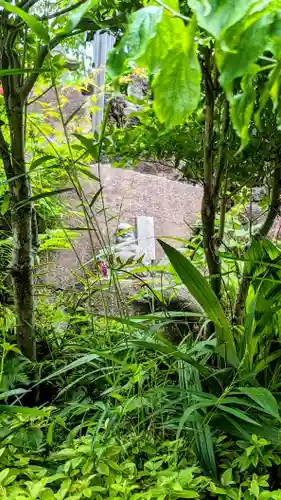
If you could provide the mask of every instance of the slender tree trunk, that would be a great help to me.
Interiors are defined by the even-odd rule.
[[[0,119],[0,152],[9,184],[10,198],[11,220],[13,236],[13,257],[11,267],[11,274],[13,283],[18,343],[23,353],[32,360],[36,359],[35,329],[34,316],[34,295],[33,258],[38,246],[36,214],[34,208],[30,202],[31,188],[25,162],[25,148],[24,115],[27,99],[37,80],[46,57],[54,48],[69,37],[73,36],[72,32],[55,36],[46,44],[40,46],[37,56],[32,66],[35,70],[25,78],[24,74],[16,74],[8,70],[24,69],[27,58],[27,44],[29,29],[29,23],[25,24],[23,20],[16,16],[10,23],[10,12],[3,8],[0,12],[0,70],[7,70],[1,76],[10,133],[10,149],[6,142],[1,128],[4,124]],[[21,0],[18,6],[27,12],[39,0]],[[66,12],[66,8],[58,12],[45,19],[57,17]],[[84,2],[83,1],[71,7],[67,7],[67,13]]]
[[[255,237],[262,238],[266,238],[273,226],[280,209],[281,181],[281,168],[278,164],[275,169],[272,182],[272,186],[271,199],[268,213],[266,218],[263,224],[259,230],[255,235]],[[244,270],[238,291],[235,308],[235,320],[236,324],[241,324],[243,319],[244,310],[247,297],[251,281],[251,277],[246,275]]]
[[[20,98],[19,94],[13,94],[10,99],[7,111],[9,123],[11,140],[11,160],[14,177],[21,177],[10,182],[10,193],[11,221],[13,237],[13,255],[11,269],[17,325],[17,341],[20,348],[25,356],[32,360],[36,359],[34,307],[33,255],[34,228],[32,222],[34,218],[34,210],[32,206],[29,202],[31,192],[29,180],[25,162],[24,137],[24,105]]]
[[[203,230],[203,246],[207,262],[210,278],[211,285],[216,295],[220,298],[221,284],[221,263],[217,251],[217,247],[215,239],[216,198],[213,192],[213,153],[214,131],[214,112],[215,94],[212,80],[211,61],[211,50],[206,50],[203,68],[205,95],[205,123],[204,146],[204,184],[201,214]]]
[[[220,218],[219,233],[218,238],[219,244],[221,244],[223,240],[224,237],[225,225],[226,212],[227,198],[225,194],[223,194],[221,198],[220,205]]]
[[[220,203],[220,218],[218,240],[218,246],[220,246],[224,238],[225,222],[226,213],[227,197],[226,193],[227,189],[227,170],[228,160],[226,155],[227,143],[227,136],[229,128],[230,121],[229,110],[229,102],[225,99],[223,107],[223,121],[220,136],[219,157],[218,166],[215,178],[214,187],[213,191],[215,199],[221,198]]]

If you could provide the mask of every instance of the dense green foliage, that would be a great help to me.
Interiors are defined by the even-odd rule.
[[[281,6],[279,0],[169,0],[163,1],[89,0],[70,5],[66,2],[44,4],[33,0],[10,2],[0,0],[1,34],[0,152],[2,161],[0,176],[1,217],[0,244],[1,265],[0,364],[0,497],[6,500],[154,499],[163,500],[185,498],[246,500],[281,499],[280,384],[281,363],[280,294],[280,241],[273,241],[271,232],[280,210],[281,180],[279,155],[280,143],[280,32]],[[102,185],[89,202],[81,187],[81,179],[100,182],[89,166],[92,161],[100,163],[103,156],[124,168],[135,166],[142,159],[165,161],[182,172],[184,177],[203,184],[202,219],[190,240],[182,241],[181,252],[159,240],[167,260],[147,268],[139,262],[116,263],[96,222],[96,204],[103,198]],[[108,87],[113,99],[134,67],[147,79],[149,90],[133,117],[136,122],[119,127],[109,122],[110,100],[99,134],[86,135],[75,120],[71,132],[63,113],[63,77],[66,61],[62,53],[80,56],[98,28],[116,34],[116,44],[108,59]],[[77,273],[77,288],[51,290],[42,278],[47,249],[71,248],[74,236],[64,225],[64,219],[83,214],[87,231],[97,233],[102,249],[97,249],[109,268],[110,280],[104,280],[94,245],[93,259],[81,278]],[[267,216],[259,226],[242,220],[244,209],[251,200],[251,189],[264,185],[268,191],[260,203]],[[122,287],[134,276],[141,282],[135,296],[148,299],[151,313],[135,316],[122,295]],[[183,290],[195,300],[198,312],[173,309],[174,298]],[[55,108],[41,102],[42,112],[27,109],[51,87],[55,95]],[[92,79],[81,65],[70,77],[78,90]],[[73,212],[61,195],[73,189],[80,199],[79,214]],[[108,314],[108,288],[114,289],[118,311],[112,316]],[[94,97],[90,103],[92,113],[96,111]],[[58,45],[62,54],[53,53]]]

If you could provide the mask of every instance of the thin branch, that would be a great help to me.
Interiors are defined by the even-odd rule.
[[[229,111],[229,104],[226,98],[224,104],[223,123],[220,138],[219,156],[218,167],[214,184],[213,193],[214,199],[216,200],[219,194],[220,186],[223,172],[225,168],[226,162],[225,154],[226,150],[226,137],[230,122]]]
[[[185,21],[190,21],[190,18],[181,14],[173,9],[167,5],[161,0],[156,0],[156,1],[159,5],[163,7],[170,12],[173,16],[181,19]]]
[[[61,16],[68,13],[77,8],[83,4],[84,4],[86,0],[81,0],[77,2],[77,3],[55,12],[55,13],[48,15],[43,16],[39,19],[42,21],[46,20],[50,20]]]
[[[53,85],[51,85],[38,96],[32,100],[27,103],[27,105],[29,105],[33,104],[40,99],[53,88]]]
[[[281,181],[281,168],[279,165],[274,171],[272,191],[271,200],[269,210],[266,218],[263,224],[258,232],[257,236],[262,237],[260,238],[266,237],[270,230],[271,230],[274,223],[275,219],[279,212],[280,207]]]
[[[33,6],[37,3],[38,3],[39,0],[23,0],[19,5],[19,6],[22,10],[27,11]]]
[[[65,121],[65,126],[67,126],[73,119],[82,108],[83,108],[87,101],[84,102],[75,109],[71,114]]]
[[[38,225],[37,220],[35,207],[33,205],[32,207],[31,222],[32,242],[32,250],[33,256],[34,258],[40,246],[40,244],[38,236]]]
[[[75,35],[79,34],[84,31],[79,30],[74,33],[72,32],[62,35],[57,35],[50,41],[48,45],[43,45],[40,49],[36,60],[34,65],[34,69],[41,69],[45,60],[45,59],[49,52],[66,39]],[[21,97],[24,102],[31,91],[37,80],[39,73],[34,72],[25,82],[20,91]]]
[[[227,201],[227,196],[225,195],[221,198],[220,205],[220,217],[219,232],[218,241],[220,245],[223,240],[225,228],[226,209]]]
[[[25,101],[27,98],[33,87],[34,86],[39,75],[39,73],[32,73],[30,77],[26,80],[21,89],[20,92],[22,100]],[[49,51],[49,47],[46,45],[44,45],[40,47],[36,61],[34,67],[37,69],[41,69],[42,66],[47,55]]]
[[[4,137],[4,135],[1,127],[3,123],[4,122],[0,122],[0,154],[2,158],[3,163],[5,172],[7,179],[11,179],[14,175],[13,169],[11,161],[11,158],[8,145]]]

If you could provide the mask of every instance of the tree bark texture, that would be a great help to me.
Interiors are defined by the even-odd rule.
[[[215,95],[214,86],[212,81],[211,60],[211,50],[206,50],[203,67],[205,98],[205,122],[204,145],[204,178],[203,195],[201,213],[203,233],[203,246],[207,262],[210,278],[211,285],[216,295],[220,298],[221,286],[221,265],[217,249],[215,238],[215,226],[216,206],[217,200],[213,192],[213,154],[214,132],[214,113]]]
[[[17,323],[17,342],[23,354],[32,360],[36,360],[34,305],[33,253],[33,249],[34,233],[32,221],[34,220],[34,210],[29,200],[31,193],[31,189],[25,162],[24,137],[24,118],[23,105],[21,100],[19,94],[15,94],[10,97],[10,105],[7,111],[9,123],[11,142],[11,160],[13,172],[15,177],[20,177],[11,181],[9,185],[10,192],[11,221],[13,237],[13,254],[11,268],[11,273],[13,285],[15,308]]]
[[[64,40],[73,36],[72,32],[55,36],[46,44],[40,46],[33,66],[35,71],[26,77],[22,74],[8,74],[9,70],[25,68],[25,46],[23,58],[21,53],[23,39],[27,40],[25,33],[29,30],[20,19],[16,18],[11,25],[10,21],[10,13],[4,9],[0,12],[0,69],[8,70],[1,78],[3,88],[10,135],[10,145],[6,143],[2,128],[5,122],[0,122],[0,152],[9,186],[11,219],[13,238],[13,257],[11,267],[11,274],[13,283],[18,343],[24,355],[32,360],[36,359],[35,327],[34,314],[34,288],[33,265],[34,256],[38,248],[36,212],[30,200],[31,194],[31,187],[25,162],[25,126],[24,119],[27,99],[35,84],[39,75],[39,71],[50,51]],[[37,0],[22,0],[18,5],[26,12],[39,1]],[[67,12],[84,2],[80,2],[71,8],[67,6]],[[74,34],[81,33],[77,29]]]

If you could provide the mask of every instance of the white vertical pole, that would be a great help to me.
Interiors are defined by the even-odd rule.
[[[108,52],[112,49],[115,40],[114,36],[109,33],[99,31],[95,33],[93,43],[93,58],[94,68],[96,71],[95,83],[96,105],[99,109],[94,113],[92,121],[93,131],[99,133],[99,128],[103,120],[104,113],[105,97],[104,95],[105,87],[106,61]]]

